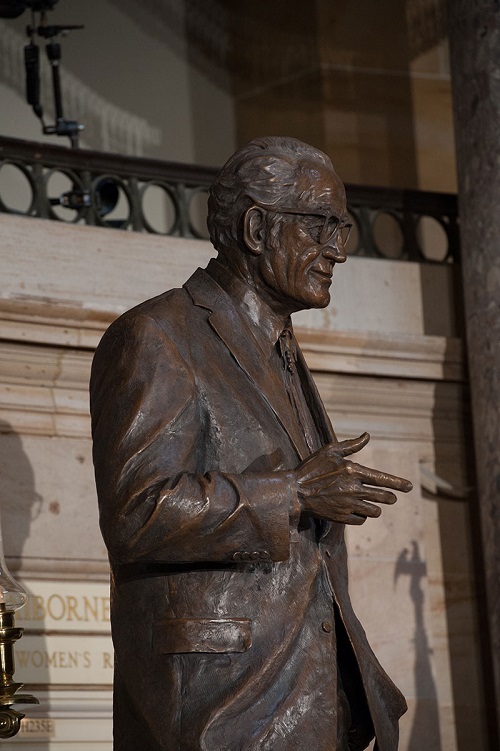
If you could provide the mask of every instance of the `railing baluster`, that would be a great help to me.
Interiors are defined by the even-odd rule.
[[[35,163],[31,166],[31,170],[33,181],[35,194],[34,195],[34,216],[41,218],[49,218],[49,209],[48,198],[46,190],[46,186],[43,173],[43,166],[39,163]]]

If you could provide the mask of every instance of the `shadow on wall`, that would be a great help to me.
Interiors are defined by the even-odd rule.
[[[8,566],[14,574],[20,570],[24,545],[30,534],[31,523],[41,514],[43,499],[35,490],[34,473],[30,462],[24,450],[20,436],[14,432],[11,425],[4,420],[0,420],[0,514],[2,526],[5,556],[8,560]]]
[[[439,713],[436,685],[433,677],[430,657],[432,653],[427,636],[424,621],[424,593],[420,583],[427,575],[427,567],[425,561],[421,558],[418,544],[414,539],[411,543],[411,553],[406,547],[399,555],[396,564],[394,575],[395,585],[400,576],[410,576],[410,596],[414,606],[415,622],[414,642],[415,648],[415,658],[414,673],[416,705],[412,728],[406,751],[441,751]]]
[[[25,543],[30,535],[31,524],[42,512],[43,498],[36,492],[33,468],[23,447],[21,438],[7,421],[0,420],[0,514],[5,557],[11,574],[17,579],[22,569],[22,556]],[[37,685],[25,684],[23,692],[37,694],[37,687],[49,684],[49,673],[48,668],[37,666]],[[37,751],[49,751],[50,745],[37,739],[36,746]],[[18,705],[16,709],[30,716],[30,706]],[[26,654],[22,640],[15,646],[15,655],[21,651]],[[41,652],[45,652],[45,638],[37,642]],[[22,583],[29,597],[34,595],[22,580]],[[44,632],[44,622],[39,622],[38,628]],[[17,672],[14,678],[20,680]],[[19,659],[17,659],[17,668],[19,668]]]

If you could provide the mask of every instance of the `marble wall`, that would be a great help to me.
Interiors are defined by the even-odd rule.
[[[360,184],[444,191],[456,191],[455,161],[445,5],[441,0],[386,0],[376,3],[353,0],[332,3],[328,0],[305,3],[295,0],[269,2],[257,0],[250,5],[243,0],[231,3],[233,49],[230,70],[234,83],[236,127],[238,143],[256,136],[275,134],[294,136],[314,144],[330,155],[343,181]]]
[[[474,502],[466,457],[469,435],[462,346],[454,314],[454,280],[452,267],[436,268],[441,283],[425,284],[422,266],[352,257],[335,275],[331,310],[298,316],[294,325],[337,432],[343,439],[368,430],[373,439],[360,456],[361,461],[410,478],[415,485],[412,493],[360,528],[348,529],[352,599],[378,657],[408,698],[409,710],[401,723],[401,751],[461,751],[485,748],[481,675],[470,517]],[[2,285],[0,293],[0,497],[5,546],[10,568],[24,583],[31,597],[19,621],[27,630],[17,649],[17,677],[42,699],[40,708],[30,708],[22,733],[10,742],[14,750],[77,751],[83,736],[92,751],[111,751],[111,699],[112,653],[109,632],[108,570],[105,551],[98,529],[90,450],[87,386],[92,353],[104,329],[117,314],[142,299],[183,282],[197,265],[204,265],[212,250],[207,243],[55,223],[3,215],[0,222],[2,253]]]

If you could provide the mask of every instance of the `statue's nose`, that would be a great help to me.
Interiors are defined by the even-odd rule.
[[[324,246],[322,253],[325,257],[338,263],[342,263],[346,261],[347,256],[343,244],[342,239],[338,236],[335,240]]]

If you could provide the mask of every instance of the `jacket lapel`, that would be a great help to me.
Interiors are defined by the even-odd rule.
[[[309,453],[301,428],[293,416],[283,384],[275,370],[271,367],[267,357],[258,343],[251,329],[247,324],[244,317],[230,296],[220,288],[214,280],[202,269],[198,269],[184,286],[195,304],[211,311],[208,320],[211,327],[227,348],[235,360],[274,413],[289,437],[300,459],[305,458]]]

